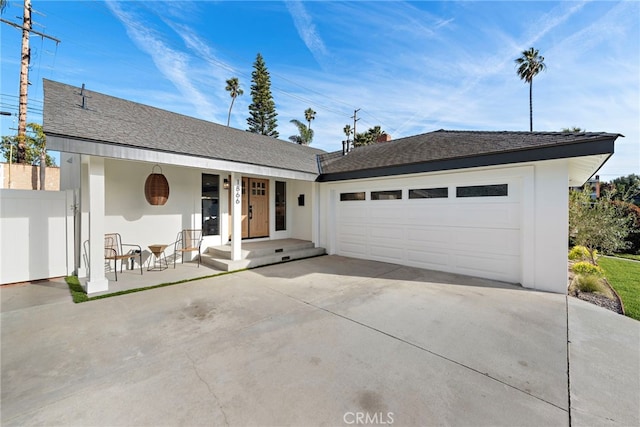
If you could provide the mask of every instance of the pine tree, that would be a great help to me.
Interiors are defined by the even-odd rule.
[[[246,119],[249,126],[248,131],[277,138],[280,136],[277,130],[277,114],[270,87],[270,76],[263,58],[259,52],[253,66],[251,92],[252,102],[249,106],[249,110],[250,116]]]

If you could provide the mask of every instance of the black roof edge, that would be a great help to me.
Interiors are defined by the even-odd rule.
[[[595,141],[586,141],[582,143],[566,144],[554,146],[541,147],[529,150],[523,150],[490,154],[477,156],[439,160],[435,161],[352,171],[322,174],[318,177],[317,182],[325,182],[382,177],[389,176],[441,171],[500,165],[567,158],[603,154],[614,154],[614,142],[618,135],[609,138]]]
[[[318,170],[318,172],[321,176],[322,172],[322,167],[321,158],[321,154],[316,154],[316,163]]]

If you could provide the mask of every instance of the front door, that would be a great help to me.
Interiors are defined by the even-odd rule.
[[[242,238],[246,238],[269,237],[269,181],[265,179],[261,179],[242,177]]]

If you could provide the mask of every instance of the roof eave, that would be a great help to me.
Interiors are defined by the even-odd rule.
[[[225,159],[220,159],[166,151],[136,147],[77,138],[53,133],[45,133],[47,137],[47,144],[49,149],[69,153],[125,160],[169,164],[180,166],[227,171],[301,180],[306,181],[316,181],[319,174],[314,172],[281,168],[273,166],[255,164]]]
[[[591,140],[578,143],[539,147],[534,149],[523,150],[495,153],[469,157],[445,159],[433,161],[342,172],[324,173],[318,177],[318,182],[328,182],[355,179],[360,179],[451,170],[501,165],[568,158],[605,154],[614,154],[614,141],[619,135],[613,133],[610,137],[597,140]]]

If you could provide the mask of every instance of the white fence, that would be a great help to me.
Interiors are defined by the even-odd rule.
[[[0,193],[0,284],[4,284],[36,280],[69,275],[73,270],[73,243],[74,239],[73,192],[17,190],[3,189]]]

